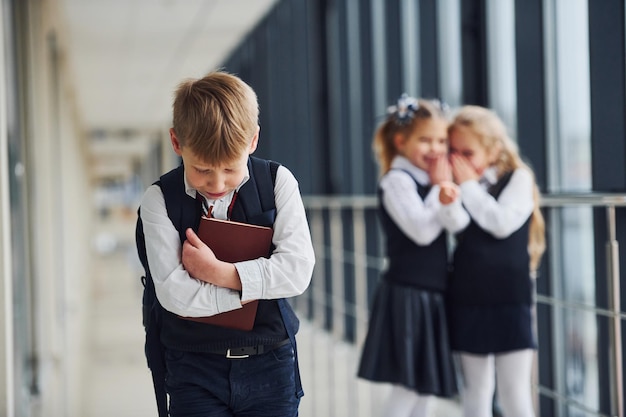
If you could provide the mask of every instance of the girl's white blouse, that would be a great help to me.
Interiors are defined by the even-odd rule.
[[[382,191],[382,204],[391,218],[406,235],[417,244],[424,246],[433,242],[441,233],[445,229],[453,233],[460,231],[469,224],[469,216],[462,207],[460,199],[448,205],[442,205],[439,201],[439,192],[440,188],[437,184],[432,187],[424,200],[418,194],[415,181],[424,186],[428,186],[430,182],[428,173],[412,164],[409,160],[402,156],[396,156],[392,162],[390,171],[381,178],[379,185]]]
[[[521,227],[531,215],[534,209],[534,180],[531,172],[523,168],[516,169],[507,185],[501,193],[497,200],[487,192],[487,187],[497,181],[495,168],[487,168],[479,181],[472,180],[464,182],[460,186],[463,205],[474,221],[483,229],[499,239],[506,238]]]

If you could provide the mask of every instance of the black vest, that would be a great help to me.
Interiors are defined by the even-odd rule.
[[[172,313],[162,309],[162,322],[161,341],[166,347],[174,349],[199,352],[244,346],[273,344],[288,338],[277,300],[260,300],[254,327],[251,331],[244,331],[205,324],[183,319]],[[251,157],[248,164],[250,175],[250,179],[240,188],[231,213],[231,220],[252,224],[272,227],[275,216],[275,209],[273,203],[270,210],[264,210],[264,199],[269,198],[274,199],[273,184],[266,184],[262,190],[255,177],[255,158]],[[179,231],[181,243],[185,240],[184,231],[188,226],[197,231],[202,208],[200,200],[192,198],[185,192],[183,167],[181,166],[160,177],[161,187],[174,185],[174,189],[179,190],[179,198],[183,201],[180,213],[168,213],[174,224],[181,224]],[[181,220],[175,220],[179,215]]]
[[[495,238],[472,220],[466,229],[457,236],[457,244],[453,259],[453,271],[449,286],[449,299],[452,304],[475,305],[514,304],[521,303],[530,304],[532,291],[529,266],[528,242],[530,221],[530,217],[521,227],[507,238],[501,239]],[[497,199],[510,180],[513,172],[503,175],[495,185],[489,188],[488,192]]]
[[[420,246],[403,233],[391,218],[382,204],[382,197],[383,191],[379,189],[379,215],[386,238],[386,255],[388,259],[388,268],[383,278],[394,283],[413,286],[425,289],[441,291],[446,288],[448,269],[448,255],[446,237],[444,231],[428,246]],[[415,181],[418,193],[423,200],[431,187],[425,187]]]

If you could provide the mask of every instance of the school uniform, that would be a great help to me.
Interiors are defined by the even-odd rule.
[[[526,169],[516,169],[497,178],[495,168],[488,168],[480,181],[467,181],[461,185],[462,202],[472,221],[457,237],[457,242],[453,258],[453,269],[448,290],[448,314],[451,346],[453,350],[465,353],[484,355],[508,352],[536,347],[531,314],[533,283],[530,275],[528,245],[530,218],[534,207],[532,175]]]
[[[387,382],[402,385],[423,395],[452,396],[457,393],[455,375],[448,338],[444,292],[447,284],[448,266],[448,255],[445,228],[456,232],[468,220],[459,203],[442,206],[438,201],[439,187],[430,185],[428,174],[410,163],[406,158],[398,156],[392,162],[391,169],[381,180],[379,186],[379,211],[380,221],[384,232],[388,265],[377,288],[371,309],[368,333],[365,340],[358,372],[359,377],[377,382]]]
[[[168,216],[162,189],[157,185],[149,186],[141,202],[141,217],[148,261],[158,301],[163,308],[161,341],[166,348],[166,385],[170,400],[170,415],[208,415],[222,409],[228,415],[248,414],[274,416],[297,416],[297,407],[302,394],[297,367],[295,343],[290,340],[298,328],[298,319],[283,299],[301,294],[309,284],[314,262],[314,255],[307,220],[296,180],[288,169],[280,165],[277,170],[273,189],[261,189],[248,172],[238,188],[219,200],[208,200],[189,185],[181,167],[169,172],[181,186],[181,198],[201,199],[214,217],[259,224],[256,220],[247,218],[242,203],[247,195],[274,193],[276,215],[267,226],[273,226],[274,256],[235,263],[242,285],[240,292],[192,279],[181,263],[181,237]],[[248,332],[200,323],[180,318],[206,316],[241,308],[241,301],[260,299],[254,328]]]

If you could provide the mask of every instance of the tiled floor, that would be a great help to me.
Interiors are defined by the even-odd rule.
[[[86,365],[84,372],[83,417],[123,416],[128,417],[156,417],[150,372],[146,366],[143,351],[143,333],[140,304],[142,287],[139,280],[140,272],[135,256],[132,231],[134,224],[106,226],[108,233],[117,231],[118,242],[117,249],[94,260],[96,275],[93,293],[90,333],[87,340]],[[300,408],[300,417],[346,417],[350,416],[367,417],[381,416],[380,408],[388,390],[388,386],[355,379],[358,352],[352,345],[335,341],[327,333],[317,329],[310,323],[303,321],[298,336],[299,355],[305,393]],[[455,417],[460,415],[456,403],[438,400],[432,417]]]

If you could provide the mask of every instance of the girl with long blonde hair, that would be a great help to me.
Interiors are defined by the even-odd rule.
[[[531,389],[531,374],[533,354],[536,344],[532,323],[533,279],[545,248],[544,223],[539,207],[539,194],[532,170],[522,161],[515,143],[508,135],[505,125],[493,111],[479,106],[464,106],[458,112],[449,126],[450,158],[454,178],[460,188],[463,205],[471,220],[465,229],[457,235],[457,243],[453,258],[453,271],[450,282],[448,304],[451,346],[460,356],[464,382],[462,391],[464,417],[490,417],[496,384],[500,405],[505,416],[534,417]]]

